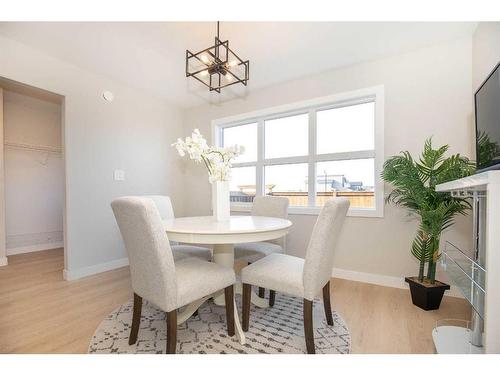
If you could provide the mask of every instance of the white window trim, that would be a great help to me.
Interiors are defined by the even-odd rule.
[[[264,190],[263,167],[267,165],[294,163],[309,163],[309,178],[315,178],[315,162],[324,161],[355,159],[374,157],[375,209],[350,208],[347,216],[362,217],[384,217],[384,184],[380,176],[383,167],[384,157],[384,85],[372,87],[293,103],[223,118],[211,121],[213,145],[220,146],[222,138],[222,129],[256,122],[258,129],[257,162],[234,163],[233,167],[256,166],[256,195],[262,195]],[[363,103],[363,101],[370,102],[375,101],[375,121],[374,142],[375,150],[347,152],[316,155],[316,116],[309,116],[309,155],[292,157],[284,157],[264,160],[264,120],[310,112],[310,114],[320,110]],[[289,210],[290,214],[318,215],[322,207],[310,205],[306,207],[298,206],[291,206]],[[251,208],[251,203],[231,203],[231,211],[249,212]],[[316,184],[309,184],[309,205],[315,197],[316,193]]]

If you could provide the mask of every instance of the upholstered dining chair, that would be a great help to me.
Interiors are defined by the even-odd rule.
[[[284,253],[285,245],[285,237],[277,239],[261,242],[254,242],[235,245],[234,251],[236,260],[247,262],[249,264],[261,259],[268,255],[276,253]],[[266,216],[286,219],[288,215],[289,200],[285,197],[265,196],[258,196],[254,198],[251,213],[252,216]],[[269,297],[269,305],[273,307],[275,298],[275,291],[270,290]],[[259,297],[265,298],[265,288],[259,288]]]
[[[166,312],[167,336],[167,342],[166,349],[167,353],[175,353],[177,337],[177,309],[190,303],[224,289],[226,305],[227,330],[229,336],[234,336],[234,296],[233,285],[235,281],[235,274],[233,269],[192,257],[174,261],[168,238],[159,213],[155,203],[150,199],[142,197],[123,197],[114,200],[111,205],[126,247],[129,261],[134,300],[132,325],[129,340],[130,345],[135,344],[137,340],[143,299],[147,300]]]
[[[176,261],[190,257],[196,257],[208,261],[212,259],[212,254],[210,249],[203,247],[196,246],[190,245],[183,245],[176,243],[171,243],[171,248],[173,253],[174,261]],[[173,207],[170,199],[168,196],[156,195],[148,195],[143,197],[149,198],[153,200],[161,216],[162,220],[167,220],[175,218]]]
[[[305,259],[283,254],[272,254],[244,268],[241,274],[243,286],[243,310],[242,327],[244,331],[248,331],[250,314],[250,294],[252,285],[266,288],[297,297],[303,298],[303,317],[307,353],[315,353],[312,314],[314,298],[322,288],[325,313],[328,325],[333,325],[333,320],[330,301],[330,281],[333,264],[334,251],[349,205],[349,200],[342,198],[334,198],[326,202],[319,215],[313,230],[307,250]]]

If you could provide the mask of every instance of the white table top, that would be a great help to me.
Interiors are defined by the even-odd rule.
[[[278,238],[284,236],[288,231],[292,224],[289,220],[277,218],[257,216],[231,216],[229,220],[224,222],[218,222],[214,220],[212,216],[203,216],[199,217],[186,217],[173,219],[164,221],[165,230],[171,240],[190,243],[218,244],[252,242],[255,241],[263,241]]]
[[[167,232],[187,233],[208,234],[229,234],[252,233],[289,228],[292,224],[289,220],[271,217],[255,216],[230,216],[230,220],[223,222],[218,222],[214,220],[212,216],[201,216],[197,217],[186,217],[163,221]]]

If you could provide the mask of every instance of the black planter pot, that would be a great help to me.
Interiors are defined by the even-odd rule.
[[[445,291],[446,290],[451,289],[449,285],[436,280],[434,284],[421,283],[418,279],[418,277],[406,277],[405,280],[409,284],[410,288],[411,296],[413,304],[425,310],[435,310],[439,308],[441,301]]]

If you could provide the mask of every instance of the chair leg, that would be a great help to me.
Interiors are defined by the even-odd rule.
[[[142,297],[134,293],[133,312],[132,325],[129,338],[129,345],[132,345],[136,343],[139,329],[141,316],[142,306]]]
[[[274,306],[275,300],[275,296],[276,292],[274,290],[270,290],[269,297],[269,306],[272,307]]]
[[[313,308],[313,301],[305,299],[303,301],[303,311],[304,329],[305,337],[307,352],[309,354],[315,354],[314,334],[313,331],[313,318],[312,314]]]
[[[251,291],[252,286],[249,284],[243,284],[242,289],[242,295],[243,293],[242,300],[243,298],[242,307],[242,328],[244,332],[247,332],[249,328],[250,309]]]
[[[261,298],[265,298],[265,288],[259,287],[258,292],[258,296]]]
[[[328,281],[323,288],[323,299],[324,307],[327,323],[329,326],[333,326],[334,322],[333,321],[331,306],[330,297],[330,281]]]
[[[234,311],[234,292],[233,285],[226,287],[224,291],[225,295],[225,299],[226,319],[228,336],[234,336],[235,332]]]
[[[166,354],[176,354],[177,334],[177,310],[173,310],[167,313],[167,335]]]

